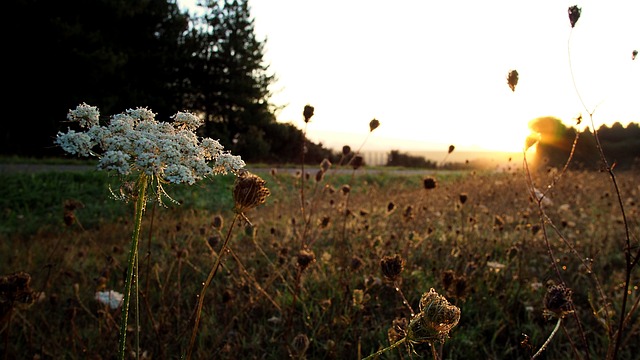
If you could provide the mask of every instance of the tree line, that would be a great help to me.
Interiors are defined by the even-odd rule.
[[[131,108],[146,107],[157,113],[157,119],[166,121],[178,111],[192,111],[206,120],[200,135],[217,139],[228,149],[249,161],[284,162],[299,162],[305,138],[303,132],[293,125],[276,122],[275,115],[278,107],[270,102],[271,93],[268,87],[277,80],[263,59],[265,40],[257,38],[247,0],[204,0],[201,5],[202,12],[191,14],[181,10],[174,0],[70,0],[60,1],[38,0],[13,0],[6,3],[7,24],[12,34],[7,36],[9,50],[7,54],[8,94],[5,98],[5,122],[0,143],[0,154],[42,157],[60,155],[61,151],[53,146],[54,134],[67,128],[66,113],[83,102],[98,107],[105,118]],[[305,159],[309,162],[318,163],[332,152],[321,145],[306,141]]]

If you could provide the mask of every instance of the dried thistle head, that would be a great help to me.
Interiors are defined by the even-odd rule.
[[[423,185],[426,190],[428,190],[436,188],[437,184],[436,180],[434,178],[430,177],[427,177],[423,179]]]
[[[321,182],[324,177],[324,171],[320,170],[319,169],[316,173],[315,177],[315,181],[317,182]]]
[[[391,281],[395,281],[398,279],[404,268],[405,263],[400,255],[397,254],[393,256],[385,256],[381,259],[380,264],[382,272],[385,278]]]
[[[370,130],[371,133],[373,131],[380,126],[380,122],[376,119],[375,118],[371,120],[369,124]]]
[[[351,190],[349,185],[347,184],[346,184],[341,187],[341,191],[344,195],[348,194]]]
[[[507,82],[512,92],[515,92],[515,88],[518,83],[519,77],[517,70],[510,70],[507,77]]]
[[[266,182],[258,176],[247,171],[241,171],[236,179],[233,190],[234,206],[234,211],[237,213],[243,213],[264,203],[270,194],[269,189],[264,186]]]
[[[314,115],[314,107],[309,105],[305,105],[303,112],[304,119],[305,123],[308,123],[313,115]]]
[[[568,8],[568,14],[570,22],[572,28],[574,28],[581,15],[581,9],[577,5],[573,5]]]
[[[563,284],[553,285],[548,288],[544,298],[544,302],[545,312],[561,317],[573,311],[572,299],[571,298],[572,294],[572,290],[568,288]]]
[[[351,153],[351,149],[350,146],[346,145],[344,145],[342,149],[342,153],[344,157],[345,156]]]
[[[459,200],[461,204],[465,204],[468,199],[468,194],[463,192],[459,194]]]
[[[432,287],[429,292],[422,295],[420,302],[420,312],[413,318],[409,324],[406,335],[407,339],[410,343],[425,343],[444,342],[448,337],[449,331],[459,323],[461,313],[459,308],[449,303],[445,297],[438,294]]]

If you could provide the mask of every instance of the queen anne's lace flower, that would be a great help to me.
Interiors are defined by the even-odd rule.
[[[66,133],[58,132],[55,142],[66,152],[83,156],[94,155],[100,157],[98,169],[115,171],[122,175],[133,173],[145,174],[161,182],[192,184],[207,176],[216,174],[236,173],[246,165],[239,156],[235,156],[226,151],[218,141],[209,138],[199,139],[194,132],[203,122],[192,113],[180,112],[172,117],[173,123],[155,121],[155,115],[151,110],[144,108],[131,109],[111,117],[110,121],[105,127],[98,124],[99,115],[98,108],[82,104],[69,112],[68,119],[78,124],[87,130],[80,132],[70,129]]]

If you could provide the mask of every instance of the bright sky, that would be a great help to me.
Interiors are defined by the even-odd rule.
[[[278,121],[290,122],[303,129],[302,109],[307,103],[315,107],[315,114],[306,129],[309,139],[337,149],[347,144],[356,149],[366,140],[364,150],[398,149],[403,150],[439,150],[453,143],[457,149],[520,150],[527,133],[529,120],[541,116],[556,116],[572,127],[574,117],[581,113],[588,120],[588,111],[593,111],[596,128],[602,124],[640,122],[640,54],[635,61],[631,60],[633,49],[640,50],[640,0],[580,1],[539,0],[535,1],[495,0],[426,1],[414,0],[383,1],[379,0],[249,0],[258,37],[266,40],[265,59],[279,80],[274,86],[273,103],[288,106],[278,113]],[[572,4],[582,8],[581,17],[572,33],[567,11]],[[520,74],[515,93],[509,89],[505,78],[512,68]],[[578,89],[587,109],[581,104],[573,84],[569,66],[568,47]],[[369,120],[377,118],[382,124],[367,138]]]

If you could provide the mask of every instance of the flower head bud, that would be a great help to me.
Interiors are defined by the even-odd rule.
[[[570,22],[572,28],[574,28],[581,15],[581,9],[577,5],[573,5],[568,8],[568,14]]]
[[[518,83],[519,77],[517,70],[510,70],[507,77],[507,82],[512,92],[515,92],[515,88]]]
[[[428,177],[423,179],[423,185],[426,190],[430,190],[436,188],[437,184],[436,180],[435,179],[431,177]]]
[[[371,120],[369,124],[370,130],[371,133],[373,131],[380,126],[380,122],[376,119],[375,118]]]
[[[303,112],[304,119],[305,123],[308,123],[313,115],[314,115],[314,107],[309,105],[305,105]]]
[[[382,272],[385,277],[386,278],[391,281],[394,281],[398,279],[404,268],[404,261],[400,255],[396,254],[395,256],[385,256],[381,259],[380,263]]]
[[[82,128],[89,128],[93,126],[97,126],[99,121],[99,110],[94,106],[90,106],[85,103],[77,106],[75,110],[70,110],[67,116],[68,120],[73,121],[77,121]]]
[[[233,191],[233,196],[235,205],[233,210],[238,213],[243,213],[265,202],[270,193],[269,189],[264,186],[266,182],[262,178],[247,171],[242,171],[236,179]]]

